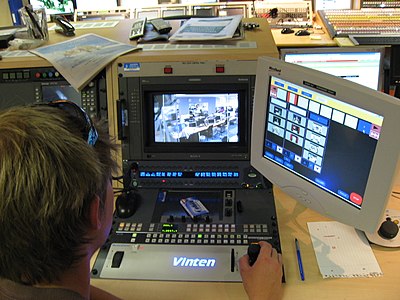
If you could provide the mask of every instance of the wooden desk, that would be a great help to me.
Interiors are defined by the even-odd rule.
[[[337,42],[329,36],[328,31],[324,28],[323,24],[318,15],[317,15],[314,23],[314,27],[319,25],[322,29],[311,28],[307,30],[313,33],[308,36],[296,36],[294,33],[290,34],[282,34],[280,29],[271,29],[274,40],[278,48],[301,47],[334,47],[338,46]],[[293,28],[295,32],[302,28]]]
[[[330,38],[328,34],[321,29],[309,29],[314,32],[308,36],[295,36],[294,33],[290,34],[282,34],[280,29],[271,29],[274,40],[278,48],[301,47],[326,47],[330,46],[333,47],[337,46],[336,41]],[[294,28],[295,32],[300,29]]]
[[[284,286],[284,300],[308,300],[312,299],[337,300],[345,299],[360,300],[399,299],[400,291],[400,274],[399,270],[400,262],[400,249],[391,249],[373,245],[373,251],[385,276],[374,278],[339,279],[323,279],[319,271],[307,226],[308,221],[324,221],[328,219],[298,203],[278,189],[275,189],[275,196],[285,268],[286,282]],[[162,300],[177,299],[211,299],[226,300],[247,299],[241,283],[179,282],[113,280],[92,279],[92,284],[108,291],[124,299],[158,299]],[[294,242],[296,236],[300,244],[305,274],[305,281],[300,281]],[[393,199],[388,206],[395,209],[400,209],[400,199]]]

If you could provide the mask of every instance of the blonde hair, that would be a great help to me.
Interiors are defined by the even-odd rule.
[[[0,270],[0,277],[27,284],[56,281],[63,271],[72,266],[81,256],[80,249],[83,244],[90,241],[82,239],[87,229],[87,216],[90,203],[96,195],[100,196],[104,204],[106,185],[116,164],[112,159],[112,151],[116,149],[109,140],[107,131],[98,126],[99,138],[94,147],[89,146],[83,138],[81,130],[77,120],[61,109],[47,106],[34,106],[32,107],[16,107],[0,113]]]

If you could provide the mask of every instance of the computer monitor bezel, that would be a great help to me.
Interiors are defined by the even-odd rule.
[[[373,232],[377,229],[381,222],[381,217],[385,209],[391,193],[392,187],[399,165],[400,144],[397,139],[400,126],[400,102],[395,98],[380,92],[372,90],[351,82],[323,72],[268,57],[263,57],[258,59],[254,101],[251,140],[251,164],[265,177],[288,194],[304,205],[326,216],[364,231]],[[362,205],[360,209],[350,205],[328,192],[270,160],[264,158],[263,152],[265,139],[265,131],[270,83],[270,76],[274,76],[300,86],[310,89],[316,87],[319,92],[375,113],[384,117],[383,123],[371,167]]]
[[[306,55],[319,54],[326,55],[330,53],[336,54],[369,53],[375,52],[380,54],[379,70],[378,77],[378,82],[377,87],[372,89],[378,90],[382,90],[383,86],[384,78],[384,67],[385,47],[381,46],[359,46],[355,47],[323,47],[291,48],[284,48],[280,49],[280,56],[282,60],[287,61],[286,57],[289,55]]]

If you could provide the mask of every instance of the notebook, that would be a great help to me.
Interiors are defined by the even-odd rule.
[[[325,278],[344,278],[367,277],[375,277],[382,276],[383,274],[368,241],[363,232],[341,223],[332,221],[330,222],[309,222],[308,227],[311,237],[313,246],[321,274]]]

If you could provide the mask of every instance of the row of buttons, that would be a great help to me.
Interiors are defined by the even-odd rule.
[[[30,73],[29,71],[19,71],[15,72],[6,72],[2,73],[2,79],[5,80],[12,80],[29,79],[31,78]],[[62,75],[57,71],[48,71],[50,72],[45,72],[39,73],[41,72],[35,72],[34,77],[38,79],[41,78],[58,78]]]
[[[25,79],[29,79],[30,77],[30,72],[28,71],[24,72],[6,72],[2,73],[2,79],[5,80]]]
[[[153,234],[147,233],[143,241],[141,236],[136,233],[132,233],[131,243],[140,242],[155,244],[205,244],[228,245],[247,245],[251,241],[251,237],[247,235],[237,235],[229,234],[231,235],[209,234],[211,235],[205,234]],[[257,240],[270,240],[271,238],[267,236],[261,237],[257,235]]]
[[[186,232],[207,232],[230,233],[235,233],[237,228],[236,224],[186,224]],[[265,224],[243,224],[243,233],[268,233],[268,226]],[[143,227],[143,223],[127,223],[121,222],[118,227],[118,231],[133,232],[138,232],[142,231]],[[158,227],[156,223],[150,223],[148,230],[150,232],[159,231]]]

